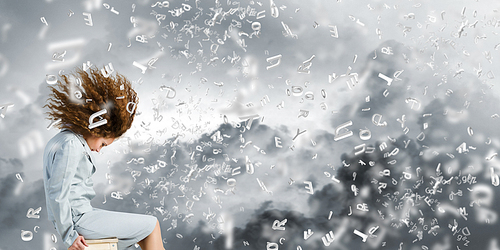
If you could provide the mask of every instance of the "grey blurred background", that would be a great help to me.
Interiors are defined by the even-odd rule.
[[[64,249],[60,237],[47,219],[42,179],[42,154],[46,142],[58,132],[45,117],[43,106],[49,94],[48,86],[57,75],[70,73],[77,67],[93,65],[99,68],[111,68],[129,78],[139,95],[138,114],[131,129],[120,139],[94,156],[98,168],[93,178],[97,195],[92,204],[102,209],[151,214],[160,220],[165,249],[498,249],[498,177],[500,166],[497,155],[500,146],[498,105],[500,91],[497,85],[500,41],[500,3],[494,0],[390,1],[315,0],[311,1],[147,1],[56,0],[34,1],[0,1],[0,249]]]

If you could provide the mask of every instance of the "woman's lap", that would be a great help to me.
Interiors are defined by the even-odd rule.
[[[151,233],[156,225],[157,219],[153,216],[148,215],[118,212],[99,209],[94,208],[94,210],[83,214],[80,218],[75,218],[75,230],[86,239],[95,239],[115,237],[119,239],[118,245],[118,249],[126,249],[135,245],[134,244],[143,239]]]

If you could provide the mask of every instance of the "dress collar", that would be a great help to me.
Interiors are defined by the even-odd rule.
[[[63,128],[61,131],[61,132],[66,131],[66,130],[71,132],[76,135],[76,136],[80,141],[84,147],[86,152],[85,153],[88,157],[92,164],[94,164],[94,161],[92,157],[91,151],[88,145],[86,140],[83,137],[83,136],[75,132],[70,129],[66,128]]]

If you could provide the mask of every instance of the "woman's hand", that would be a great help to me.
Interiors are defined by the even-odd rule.
[[[74,242],[68,249],[69,250],[84,250],[86,246],[87,248],[88,246],[83,236],[79,235]]]

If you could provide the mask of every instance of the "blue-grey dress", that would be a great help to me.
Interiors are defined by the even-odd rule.
[[[95,197],[93,186],[92,176],[96,170],[92,160],[91,151],[85,139],[80,135],[68,129],[63,129],[48,142],[45,148],[43,158],[43,176],[48,217],[54,224],[66,247],[71,246],[79,234],[86,239],[96,239],[114,237],[119,238],[118,249],[133,249],[134,244],[148,236],[153,230],[157,221],[154,216],[116,212],[93,208],[90,203],[91,199]]]

